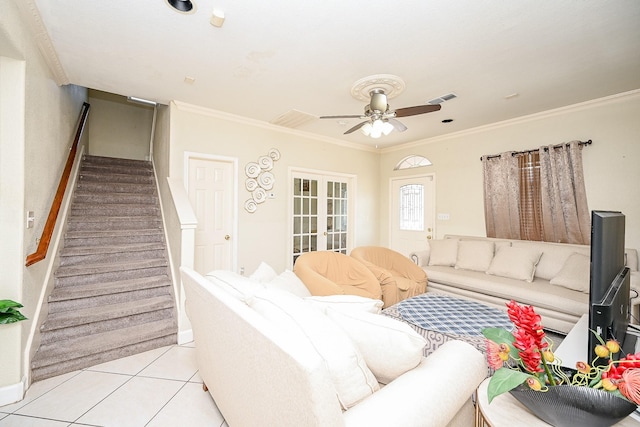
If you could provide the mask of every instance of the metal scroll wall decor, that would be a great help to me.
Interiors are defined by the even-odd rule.
[[[245,183],[245,188],[251,193],[251,197],[245,201],[244,207],[247,212],[252,213],[256,211],[259,204],[264,203],[267,198],[267,191],[272,190],[276,179],[271,171],[273,167],[274,162],[280,159],[280,153],[276,148],[271,148],[266,156],[260,156],[256,162],[249,162],[245,167],[245,173],[247,176]]]

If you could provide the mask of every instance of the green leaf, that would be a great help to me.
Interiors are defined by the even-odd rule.
[[[491,378],[487,390],[488,401],[490,404],[494,397],[513,389],[527,380],[527,379],[533,375],[505,368],[499,368]]]
[[[6,313],[9,309],[14,308],[22,308],[23,306],[21,304],[11,300],[0,300],[0,313]]]

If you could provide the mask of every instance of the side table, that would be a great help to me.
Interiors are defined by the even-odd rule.
[[[507,427],[516,426],[539,427],[549,427],[549,425],[531,413],[509,393],[505,393],[498,396],[489,404],[487,398],[487,387],[490,379],[486,378],[480,385],[477,390],[476,412],[475,423],[475,427]],[[617,427],[640,427],[640,422],[630,416],[615,425]]]

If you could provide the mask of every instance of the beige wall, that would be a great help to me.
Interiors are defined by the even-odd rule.
[[[540,114],[438,138],[412,143],[410,147],[384,151],[380,163],[381,190],[379,194],[380,202],[380,244],[387,245],[389,240],[387,224],[389,214],[386,208],[389,199],[388,184],[390,178],[415,173],[436,173],[436,212],[450,214],[450,221],[436,221],[437,238],[446,234],[485,235],[481,156],[512,150],[523,150],[575,140],[593,140],[593,144],[583,150],[583,159],[587,196],[590,209],[607,210],[619,210],[626,214],[626,245],[640,250],[640,90]],[[391,171],[398,161],[410,154],[422,155],[433,161],[433,166],[407,171]]]
[[[148,160],[153,114],[153,108],[128,102],[125,97],[94,90],[89,90],[89,102],[91,106],[91,112],[89,120],[89,144],[88,151],[91,155],[142,160]]]
[[[287,250],[286,246],[288,212],[287,207],[288,190],[287,179],[289,168],[305,168],[337,173],[357,175],[357,197],[356,230],[354,245],[377,244],[379,224],[375,214],[378,210],[378,168],[379,154],[372,150],[364,150],[316,139],[299,132],[292,132],[245,120],[182,104],[171,104],[171,119],[170,178],[182,179],[184,172],[184,151],[237,158],[239,167],[238,176],[239,187],[238,208],[238,268],[244,268],[248,275],[264,260],[280,272],[287,267]],[[249,194],[244,187],[244,166],[249,162],[256,162],[259,156],[266,155],[271,148],[278,148],[282,157],[274,164],[275,186],[276,199],[267,199],[253,214],[245,212],[243,205]]]
[[[11,153],[12,158],[2,164],[0,179],[11,183],[13,194],[11,206],[2,206],[2,224],[17,231],[17,240],[7,241],[3,234],[1,264],[3,279],[0,283],[0,299],[11,296],[24,304],[23,313],[31,319],[8,329],[0,325],[0,341],[3,349],[0,353],[0,399],[2,387],[22,380],[25,375],[23,359],[40,297],[47,280],[45,262],[38,263],[31,267],[24,267],[25,256],[36,249],[36,238],[40,238],[75,132],[75,128],[83,102],[88,98],[86,89],[74,86],[57,86],[53,76],[13,1],[0,0],[0,55],[23,63],[23,77],[11,83],[22,86],[19,90],[21,98],[0,96],[0,109],[16,109],[24,112],[20,129],[9,142],[2,138],[1,154]],[[29,230],[25,228],[25,218],[27,209],[35,212],[35,226]],[[7,152],[5,143],[11,143],[11,150]],[[1,123],[2,128],[6,129],[6,123]],[[19,330],[18,334],[9,331]]]

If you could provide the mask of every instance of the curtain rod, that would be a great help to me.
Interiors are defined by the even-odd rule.
[[[539,149],[530,149],[532,150],[527,150],[515,152],[512,153],[512,157],[520,154],[525,154],[533,152],[539,151]],[[579,145],[584,146],[591,145],[593,140],[589,139],[588,141],[579,141]],[[488,159],[501,157],[501,153],[496,155],[492,155],[482,156],[480,159],[481,161],[484,156]],[[553,148],[560,148],[563,146],[568,146],[571,144],[569,143],[564,143],[566,144],[562,144],[554,145]],[[548,151],[548,147],[544,147],[544,151]]]

